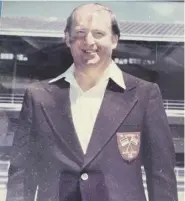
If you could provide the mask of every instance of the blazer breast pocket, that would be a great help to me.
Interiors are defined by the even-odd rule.
[[[130,162],[136,159],[138,155],[139,155],[141,142],[140,137],[140,131],[128,131],[120,132],[120,131],[116,133],[117,141],[117,145],[120,153],[122,157],[125,161]]]

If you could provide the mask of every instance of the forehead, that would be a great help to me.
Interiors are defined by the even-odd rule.
[[[91,28],[92,26],[97,28],[101,28],[105,29],[106,27],[109,28],[111,27],[111,16],[109,12],[102,7],[92,6],[84,6],[76,10],[73,17],[73,21],[72,26],[74,27],[78,27]]]

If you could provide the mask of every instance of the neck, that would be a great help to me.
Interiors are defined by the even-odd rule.
[[[75,64],[75,70],[74,75],[77,82],[82,90],[85,91],[89,90],[91,88],[96,85],[96,84],[101,78],[105,70],[109,65],[111,61],[111,60],[107,62],[106,63],[95,66],[81,67],[77,65],[77,67]]]

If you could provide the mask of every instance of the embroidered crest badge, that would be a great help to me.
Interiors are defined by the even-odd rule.
[[[121,133],[117,133],[117,141],[119,150],[122,157],[126,160],[130,162],[131,161],[136,158],[139,152],[140,146],[140,132],[125,132]]]

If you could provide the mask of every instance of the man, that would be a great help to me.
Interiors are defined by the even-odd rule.
[[[51,80],[33,84],[26,92],[20,117],[20,124],[15,136],[11,163],[8,201],[23,198],[24,201],[33,201],[36,187],[37,191],[36,196],[38,201],[146,201],[142,181],[141,166],[144,165],[146,173],[149,196],[149,201],[177,201],[176,181],[174,171],[175,160],[172,139],[158,86],[152,83],[147,82],[122,72],[111,59],[112,51],[116,48],[120,34],[115,18],[110,10],[101,5],[91,3],[76,8],[68,19],[65,31],[66,44],[70,49],[73,57],[74,63],[65,73]],[[23,185],[17,186],[16,179]],[[16,194],[13,186],[17,188]]]

